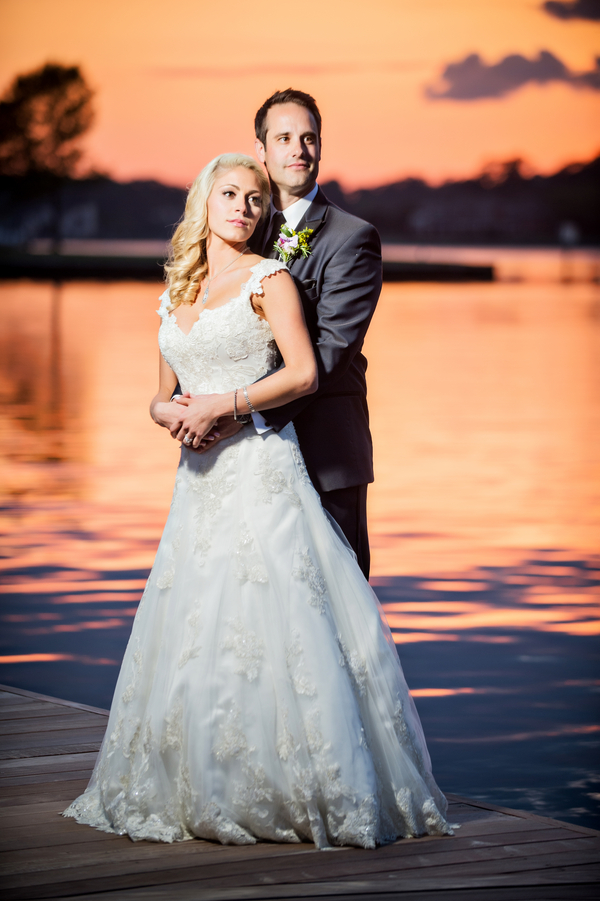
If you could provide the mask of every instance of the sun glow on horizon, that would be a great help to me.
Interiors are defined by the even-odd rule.
[[[463,0],[441,4],[435,0],[375,0],[366,7],[357,1],[328,0],[320,5],[318,18],[295,16],[292,33],[288,17],[269,15],[267,31],[252,7],[238,0],[229,3],[226,28],[221,8],[207,0],[180,0],[172,14],[157,0],[91,0],[83,5],[76,0],[4,0],[0,38],[0,84],[3,90],[15,76],[49,61],[80,64],[96,94],[97,122],[85,142],[91,164],[118,179],[155,178],[171,184],[187,185],[210,158],[229,149],[253,153],[252,123],[256,109],[273,91],[291,85],[315,94],[324,117],[322,181],[337,177],[346,188],[379,185],[411,175],[434,181],[474,175],[489,161],[522,157],[537,171],[547,173],[571,162],[592,159],[600,150],[600,92],[574,80],[533,81],[507,88],[503,94],[472,100],[431,99],[427,92],[439,92],[443,70],[477,53],[485,72],[512,54],[520,54],[535,73],[535,60],[543,50],[559,60],[573,79],[592,70],[600,47],[600,25],[587,21],[561,22],[527,0]]]

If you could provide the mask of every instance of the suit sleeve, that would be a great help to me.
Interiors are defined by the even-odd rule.
[[[382,277],[381,243],[378,233],[374,227],[366,223],[349,236],[333,255],[325,267],[324,278],[317,306],[317,326],[315,347],[319,376],[319,387],[316,393],[300,398],[280,407],[264,412],[265,419],[277,430],[281,429],[311,403],[318,396],[327,392],[345,373],[355,357],[360,351],[381,291]]]

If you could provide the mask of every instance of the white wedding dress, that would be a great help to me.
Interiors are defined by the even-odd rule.
[[[322,850],[333,845],[375,846],[403,836],[450,833],[445,800],[433,779],[422,730],[383,614],[348,545],[325,514],[307,473],[292,424],[259,436],[251,424],[203,456],[183,447],[169,517],[137,614],[118,680],[105,737],[89,787],[64,813],[80,822],[139,840],[177,841],[198,837],[239,845],[263,839],[279,842],[313,841]],[[261,280],[284,267],[277,261],[263,260],[254,267],[239,296],[220,308],[203,310],[187,336],[169,312],[168,291],[161,297],[159,345],[184,390],[196,394],[228,391],[256,381],[276,365],[277,350],[269,325],[254,313],[249,298],[262,292]]]

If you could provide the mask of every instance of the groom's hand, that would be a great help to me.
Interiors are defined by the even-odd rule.
[[[244,424],[234,420],[232,416],[220,417],[213,429],[202,438],[199,448],[189,448],[199,453],[204,453],[210,450],[225,438],[229,438],[238,433]]]

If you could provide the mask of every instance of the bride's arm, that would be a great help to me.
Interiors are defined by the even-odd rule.
[[[150,414],[154,422],[171,430],[181,421],[185,412],[185,408],[177,403],[169,402],[177,384],[177,377],[164,358],[159,352],[159,387],[158,392],[152,400],[150,406]]]
[[[306,326],[300,298],[289,273],[283,269],[262,281],[264,295],[255,297],[254,309],[268,321],[285,366],[267,377],[246,388],[251,404],[255,410],[270,409],[316,391],[318,386],[317,366],[310,338]],[[223,394],[204,395],[181,399],[187,406],[177,438],[181,440],[187,435],[193,439],[193,446],[197,447],[201,439],[210,429],[219,417],[232,414],[234,410],[234,391]],[[239,413],[249,413],[243,390],[237,390],[237,408]]]

